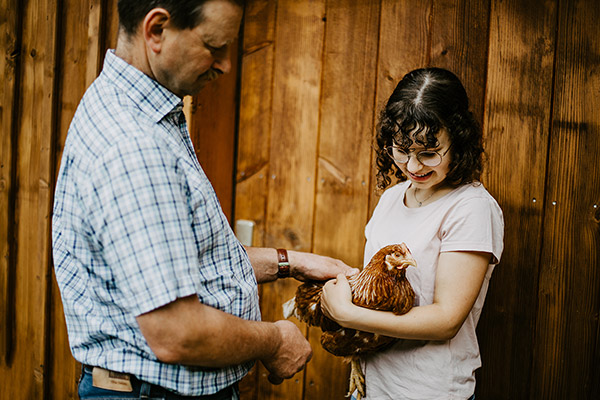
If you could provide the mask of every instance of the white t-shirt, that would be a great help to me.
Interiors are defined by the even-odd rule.
[[[365,359],[363,364],[366,380],[366,400],[431,399],[467,399],[474,393],[475,385],[474,372],[481,364],[475,329],[481,312],[494,265],[499,262],[503,248],[503,237],[504,225],[502,211],[494,199],[480,183],[460,186],[440,199],[419,208],[408,208],[404,203],[405,194],[411,183],[406,181],[387,189],[382,196],[366,228],[365,265],[380,248],[390,244],[405,242],[417,262],[418,268],[408,267],[407,276],[416,294],[415,306],[433,303],[435,279],[438,259],[440,252],[463,251],[487,252],[492,254],[492,262],[488,268],[479,296],[463,325],[455,337],[448,341],[417,341],[403,340],[388,350]]]

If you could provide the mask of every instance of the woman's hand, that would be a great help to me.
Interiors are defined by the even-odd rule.
[[[357,307],[352,302],[352,292],[346,276],[343,274],[339,274],[336,279],[333,279],[326,282],[323,288],[321,296],[321,308],[325,315],[339,323],[341,325],[345,327],[347,322],[351,321],[354,311]]]

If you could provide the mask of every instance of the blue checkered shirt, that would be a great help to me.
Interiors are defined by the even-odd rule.
[[[62,297],[72,353],[79,362],[135,375],[140,379],[186,395],[211,394],[238,381],[251,369],[252,363],[227,368],[215,369],[167,364],[158,361],[142,335],[135,317],[186,296],[196,295],[202,303],[248,320],[260,320],[256,279],[244,248],[235,237],[221,209],[213,188],[198,163],[186,126],[181,99],[108,50],[102,73],[86,92],[76,112],[67,136],[55,193],[52,234],[55,271]]]

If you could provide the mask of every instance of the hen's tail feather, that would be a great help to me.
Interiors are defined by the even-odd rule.
[[[298,317],[295,298],[292,298],[284,303],[283,306],[283,315],[286,320],[292,316]]]

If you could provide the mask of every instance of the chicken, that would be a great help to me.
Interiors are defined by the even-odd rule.
[[[324,349],[335,355],[344,357],[351,365],[349,395],[357,390],[359,400],[365,395],[363,374],[360,367],[360,357],[380,351],[397,342],[396,338],[344,328],[323,314],[321,310],[321,297],[323,282],[310,281],[299,286],[293,299],[284,304],[284,314],[287,318],[292,315],[311,326],[322,328],[321,344]],[[390,311],[398,315],[408,312],[413,306],[415,294],[406,276],[406,267],[417,265],[405,243],[386,246],[379,250],[361,272],[348,278],[352,293],[352,301],[355,305],[377,310]]]

